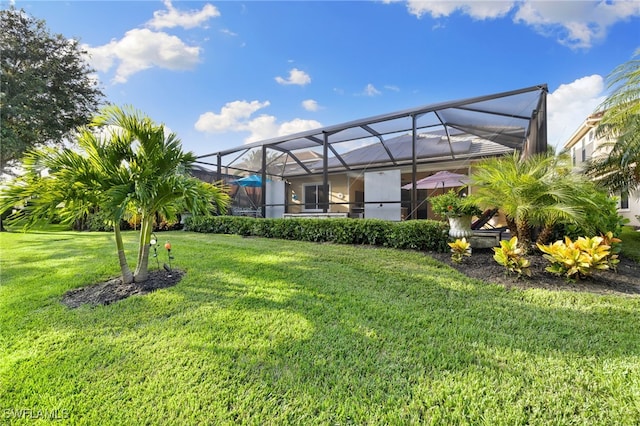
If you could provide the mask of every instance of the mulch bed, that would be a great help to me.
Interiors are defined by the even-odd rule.
[[[176,270],[169,272],[162,270],[154,270],[149,272],[149,276],[147,280],[141,283],[134,282],[129,284],[123,284],[121,278],[114,278],[104,282],[68,291],[62,298],[62,303],[71,308],[76,308],[84,304],[93,306],[102,305],[107,305],[137,294],[146,294],[154,291],[158,289],[170,287],[176,285],[182,278],[185,273],[184,271]]]
[[[551,264],[539,254],[532,254],[525,257],[531,261],[530,269],[532,273],[530,277],[520,277],[505,274],[505,268],[497,263],[493,258],[494,251],[490,249],[474,250],[471,257],[466,257],[461,264],[452,263],[450,253],[426,253],[430,256],[456,269],[467,276],[489,283],[501,284],[507,288],[540,288],[550,290],[567,290],[593,293],[597,294],[640,295],[640,264],[622,256],[617,267],[617,272],[611,270],[598,272],[586,279],[569,282],[564,278],[549,273],[544,269]]]

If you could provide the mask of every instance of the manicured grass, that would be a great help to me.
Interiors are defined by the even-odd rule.
[[[0,346],[0,417],[16,424],[21,410],[68,415],[67,422],[86,425],[191,424],[504,424],[640,424],[640,298],[535,290],[510,290],[472,280],[418,252],[179,232],[158,234],[161,242],[169,238],[173,244],[174,266],[188,271],[179,285],[105,306],[70,310],[59,302],[64,291],[118,274],[111,234],[61,232],[1,235]],[[134,248],[135,234],[125,234],[127,247]],[[22,417],[24,425],[34,420]]]
[[[640,261],[640,233],[633,228],[629,226],[625,226],[620,237],[622,241],[622,254],[627,257],[636,261]]]

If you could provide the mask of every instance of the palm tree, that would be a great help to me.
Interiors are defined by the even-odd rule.
[[[175,133],[165,134],[165,126],[155,124],[150,118],[130,108],[124,110],[116,106],[110,106],[103,109],[102,113],[93,120],[92,125],[108,129],[114,141],[126,140],[131,148],[128,165],[132,178],[134,189],[130,200],[138,210],[141,220],[137,264],[133,279],[138,282],[145,281],[148,276],[148,261],[153,222],[158,213],[169,219],[184,210],[188,210],[193,214],[208,214],[216,210],[225,211],[229,201],[228,195],[219,187],[201,181],[190,176],[188,171],[196,158],[192,152],[182,152],[181,143]]]
[[[640,163],[640,49],[637,49],[630,61],[616,67],[608,77],[608,88],[613,91],[599,107],[604,113],[597,130],[599,136],[611,141],[602,147],[609,151],[607,155],[595,157],[589,164],[587,168],[587,174],[596,179],[603,186],[614,192],[628,191],[640,188],[640,171],[638,167]]]
[[[517,151],[513,154],[485,160],[476,167],[471,176],[471,181],[474,188],[473,196],[481,208],[493,208],[498,207],[505,216],[511,232],[518,237],[519,244],[524,248],[531,246],[533,228],[542,227],[537,241],[545,241],[551,235],[554,225],[561,222],[580,223],[584,222],[583,210],[580,206],[590,202],[588,198],[581,198],[590,184],[579,175],[572,173],[568,156],[556,156],[551,153],[539,154],[522,159]]]
[[[555,156],[549,152],[546,172],[541,176],[534,203],[537,207],[531,211],[531,222],[541,228],[536,241],[539,244],[546,244],[553,233],[555,226],[562,223],[576,225],[593,235],[601,231],[593,226],[587,219],[587,212],[600,208],[597,204],[595,193],[599,191],[594,184],[582,175],[573,172],[570,156],[566,153]],[[534,156],[530,161],[537,161]]]
[[[80,218],[99,206],[109,223],[113,226],[122,280],[125,284],[133,281],[133,275],[127,263],[120,228],[120,221],[127,205],[133,188],[130,172],[125,166],[124,160],[129,157],[129,147],[121,141],[108,141],[84,128],[78,132],[77,140],[78,150],[43,148],[29,152],[23,160],[25,174],[13,182],[3,194],[2,201],[2,208],[9,208],[16,205],[24,206],[16,219],[24,219],[26,228],[41,220],[47,220],[59,213],[64,222],[71,222]]]
[[[123,282],[142,282],[148,278],[148,260],[153,221],[157,212],[169,218],[186,209],[194,214],[209,214],[216,209],[224,211],[230,198],[220,186],[208,184],[190,176],[187,171],[195,158],[192,153],[184,153],[175,134],[165,135],[164,126],[155,124],[151,119],[130,108],[125,110],[115,106],[108,106],[92,121],[93,132],[86,128],[79,131],[77,150],[65,149],[61,150],[43,149],[30,153],[25,160],[26,174],[12,183],[2,197],[0,209],[22,203],[25,207],[22,216],[28,225],[40,219],[51,219],[58,211],[68,223],[97,206],[108,218],[113,225]],[[136,270],[132,275],[126,261],[119,224],[126,212],[133,207],[142,215]],[[41,171],[46,168],[49,174],[42,176]]]
[[[286,155],[281,152],[267,152],[265,161],[266,165],[266,173],[270,175],[277,175],[282,173],[284,167],[281,163],[285,160]],[[255,173],[261,173],[262,169],[262,149],[256,149],[251,151],[243,157],[242,163],[244,168],[255,171]]]

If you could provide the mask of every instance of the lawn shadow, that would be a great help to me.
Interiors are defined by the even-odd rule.
[[[227,403],[226,420],[271,414],[275,417],[285,406],[322,417],[323,422],[340,423],[374,418],[374,410],[407,410],[407,403],[426,404],[428,394],[443,398],[434,384],[471,377],[473,384],[485,389],[506,380],[523,390],[531,383],[550,387],[549,374],[564,375],[563,367],[571,363],[597,369],[601,364],[614,364],[640,355],[640,343],[632,337],[640,324],[630,299],[621,307],[607,298],[512,290],[470,279],[437,263],[405,264],[400,270],[382,259],[364,264],[355,259],[358,248],[346,247],[329,259],[309,251],[293,257],[285,247],[267,255],[261,250],[244,250],[241,257],[225,257],[206,271],[192,259],[185,259],[186,276],[178,285],[144,296],[137,296],[106,306],[66,311],[41,334],[64,333],[94,339],[100,352],[92,355],[113,362],[96,370],[111,390],[123,385],[110,377],[125,368],[133,376],[130,397],[169,390],[158,390],[155,368],[201,404],[223,400]],[[87,344],[80,341],[77,348],[71,342],[58,356],[92,368],[98,361],[87,361]],[[518,360],[537,360],[536,370],[524,370]],[[43,350],[32,356],[35,363],[50,355]],[[218,248],[207,256],[224,256],[224,248]],[[582,373],[591,378],[599,373],[589,370]],[[92,388],[85,376],[82,386]],[[532,401],[542,408],[544,402]],[[91,379],[94,373],[84,372]]]

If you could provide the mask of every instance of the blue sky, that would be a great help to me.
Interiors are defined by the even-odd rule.
[[[50,31],[79,39],[91,54],[90,61],[110,103],[133,105],[178,134],[185,149],[201,155],[262,139],[438,102],[484,95],[547,83],[549,87],[549,143],[561,146],[583,120],[606,96],[606,76],[618,65],[629,60],[640,46],[640,1],[488,1],[441,1],[437,2],[397,1],[232,1],[214,2],[164,1],[18,1],[1,1],[2,8],[12,4],[47,22]]]

